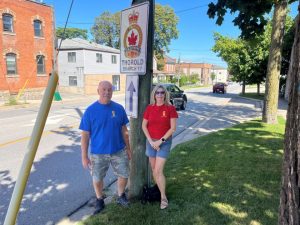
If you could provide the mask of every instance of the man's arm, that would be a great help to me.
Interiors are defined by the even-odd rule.
[[[90,168],[90,161],[88,157],[88,149],[89,145],[90,133],[87,131],[82,131],[81,139],[81,143],[82,159],[82,164],[85,169]]]
[[[125,124],[124,126],[123,124],[122,129],[122,133],[123,137],[126,147],[126,149],[129,160],[131,159],[132,153],[129,141],[129,135],[128,130]]]

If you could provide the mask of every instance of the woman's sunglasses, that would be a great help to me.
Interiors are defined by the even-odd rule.
[[[165,94],[165,91],[156,91],[155,94],[158,95],[160,94],[163,95]]]

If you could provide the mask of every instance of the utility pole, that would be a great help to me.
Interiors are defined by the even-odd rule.
[[[180,81],[179,83],[180,77],[180,72],[181,74],[180,70],[181,68],[181,64],[180,60],[181,62],[180,55],[179,53],[178,63],[179,67],[178,65],[177,78],[177,86],[180,87]]]
[[[143,113],[146,107],[150,101],[150,94],[152,85],[153,73],[153,50],[154,28],[154,0],[132,0],[132,6],[140,3],[149,2],[148,32],[147,49],[147,54],[146,75],[139,75],[138,110],[138,118],[130,118],[130,128],[131,144],[133,153],[132,156],[130,169],[129,186],[129,198],[136,198],[140,196],[142,192],[142,187],[150,180],[148,168],[148,160],[145,154],[146,143],[146,139],[143,133],[142,128]]]

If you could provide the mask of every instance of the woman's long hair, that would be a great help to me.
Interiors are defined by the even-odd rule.
[[[155,105],[156,101],[155,96],[156,91],[159,89],[161,89],[165,91],[164,99],[164,103],[165,105],[169,105],[171,104],[170,101],[170,95],[168,91],[167,91],[165,87],[159,84],[156,84],[152,91],[150,98],[150,104],[151,104]]]

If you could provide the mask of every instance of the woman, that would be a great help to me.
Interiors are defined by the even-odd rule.
[[[151,166],[154,179],[159,188],[161,195],[161,201],[160,208],[164,209],[168,207],[168,202],[165,191],[166,187],[166,180],[163,172],[165,163],[170,151],[172,143],[172,135],[176,129],[176,121],[178,117],[175,107],[170,104],[170,95],[164,87],[160,85],[156,85],[151,94],[151,101],[145,110],[142,124],[142,128],[145,135],[147,139],[146,144],[146,154],[149,158],[149,161]]]

